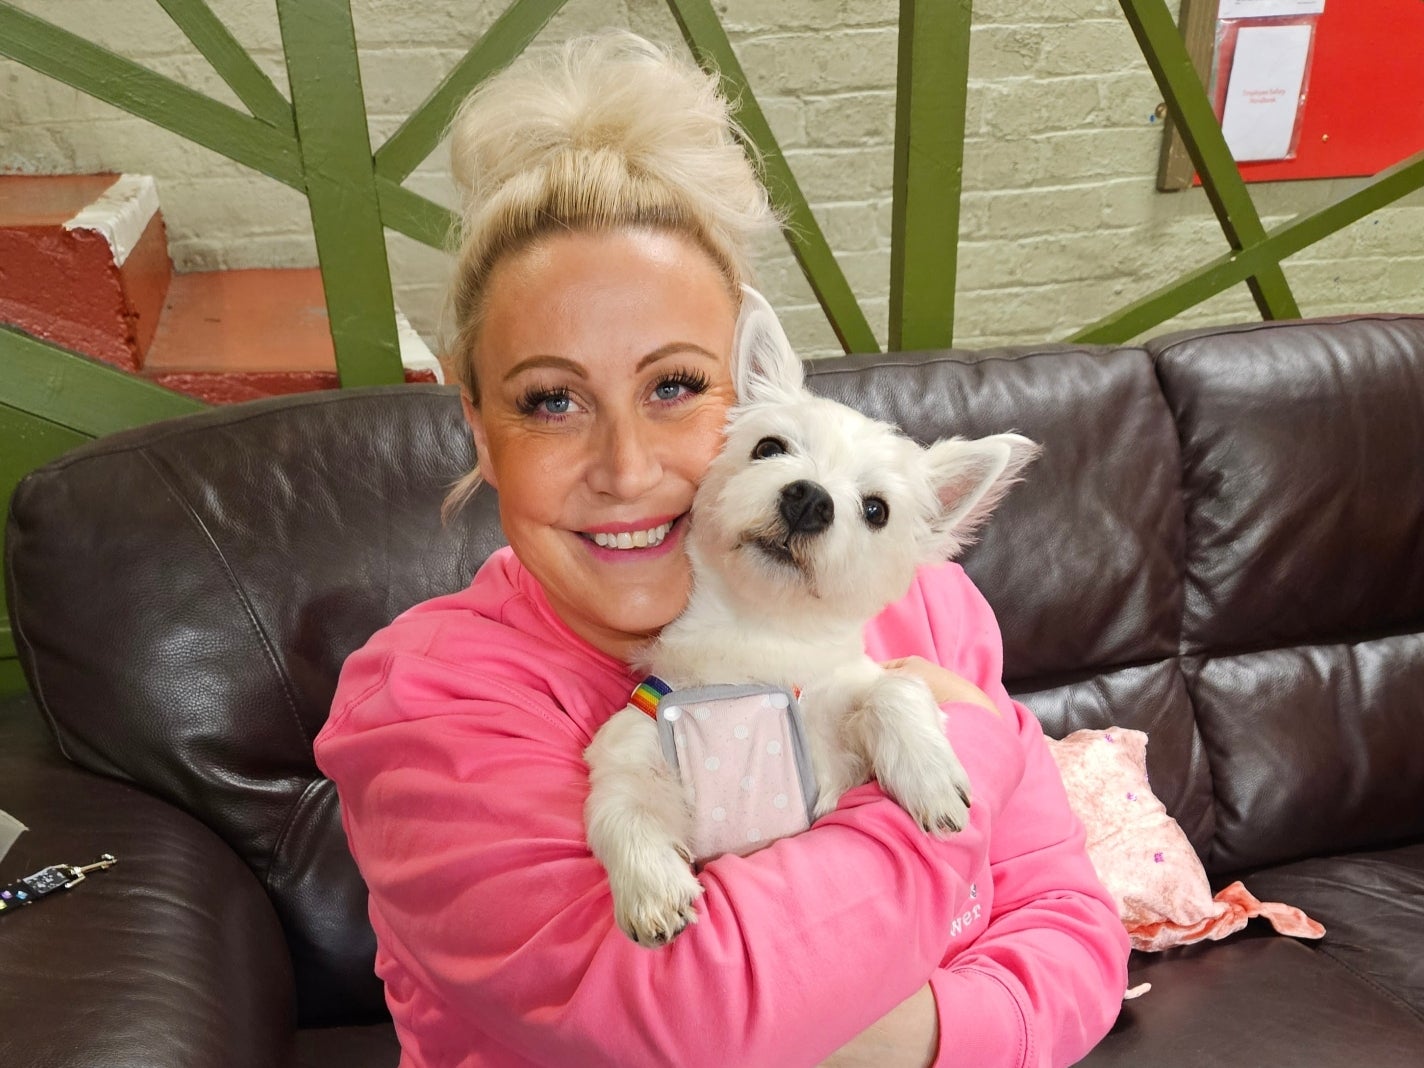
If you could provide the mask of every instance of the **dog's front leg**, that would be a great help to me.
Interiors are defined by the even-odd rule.
[[[865,691],[853,718],[858,741],[882,787],[926,830],[943,835],[960,830],[967,824],[970,795],[969,780],[945,733],[943,715],[927,685],[918,678],[882,671]]]
[[[590,770],[590,791],[584,812],[589,847],[608,873],[617,925],[642,946],[658,946],[668,942],[696,919],[692,904],[704,889],[691,870],[688,843],[691,819],[680,786],[671,775],[661,754],[656,724],[639,711],[630,708],[619,711],[599,730],[584,755]]]
[[[835,808],[840,798],[846,791],[867,781],[870,775],[869,766],[852,734],[852,722],[856,709],[853,689],[844,686],[809,687],[802,700],[803,722],[817,786],[817,803],[812,818],[818,819]]]

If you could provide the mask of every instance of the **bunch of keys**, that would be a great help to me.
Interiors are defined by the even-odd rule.
[[[84,880],[90,872],[107,869],[118,862],[112,854],[105,853],[94,863],[83,866],[62,864],[49,866],[8,885],[0,889],[0,914],[34,902],[58,890],[71,888]]]

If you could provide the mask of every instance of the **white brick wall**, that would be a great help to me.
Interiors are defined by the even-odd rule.
[[[1153,117],[1160,98],[1115,0],[977,0],[972,38],[956,342],[971,346],[1058,339],[1226,249],[1201,190],[1166,195],[1154,191],[1162,125]],[[897,6],[896,0],[715,0],[767,116],[882,344],[886,335]],[[159,181],[175,262],[180,270],[315,263],[304,198],[274,182],[9,61],[0,61],[0,170],[34,173],[109,170],[152,172]],[[353,0],[371,127],[377,142],[394,130],[505,6],[504,0]],[[1418,193],[1286,261],[1286,273],[1307,316],[1371,310],[1424,311],[1424,194]],[[152,0],[18,0],[18,5],[231,104],[237,101]],[[759,256],[761,280],[802,350],[812,355],[836,350],[834,339],[783,242],[768,241]],[[427,338],[437,330],[447,265],[444,255],[394,233],[387,238],[398,302]],[[681,47],[663,0],[572,0],[540,38],[540,44],[604,26],[625,26]],[[285,77],[273,0],[210,0],[212,6],[284,91]],[[1356,185],[1343,180],[1250,187],[1268,226],[1324,204]],[[1243,284],[1157,330],[1258,317]],[[411,176],[409,186],[447,204],[452,198],[442,150]]]

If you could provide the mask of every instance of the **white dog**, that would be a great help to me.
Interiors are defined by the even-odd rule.
[[[585,814],[590,847],[608,871],[618,925],[633,939],[647,946],[667,943],[695,918],[693,903],[703,890],[689,863],[727,851],[748,852],[829,812],[843,793],[873,776],[926,831],[943,835],[963,828],[968,818],[969,782],[946,737],[942,712],[922,680],[883,669],[863,652],[863,625],[908,590],[917,567],[957,553],[1038,447],[1011,433],[972,441],[949,439],[923,449],[893,427],[806,391],[800,363],[765,299],[746,288],[735,343],[739,405],[730,414],[726,443],[695,493],[687,539],[694,581],[688,606],[646,650],[645,666],[655,677],[601,728],[586,753],[592,783]]]

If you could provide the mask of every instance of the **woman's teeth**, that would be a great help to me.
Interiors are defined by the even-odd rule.
[[[588,535],[595,544],[608,549],[627,549],[652,547],[661,543],[670,530],[673,523],[669,522],[648,530],[617,533],[596,533]]]

